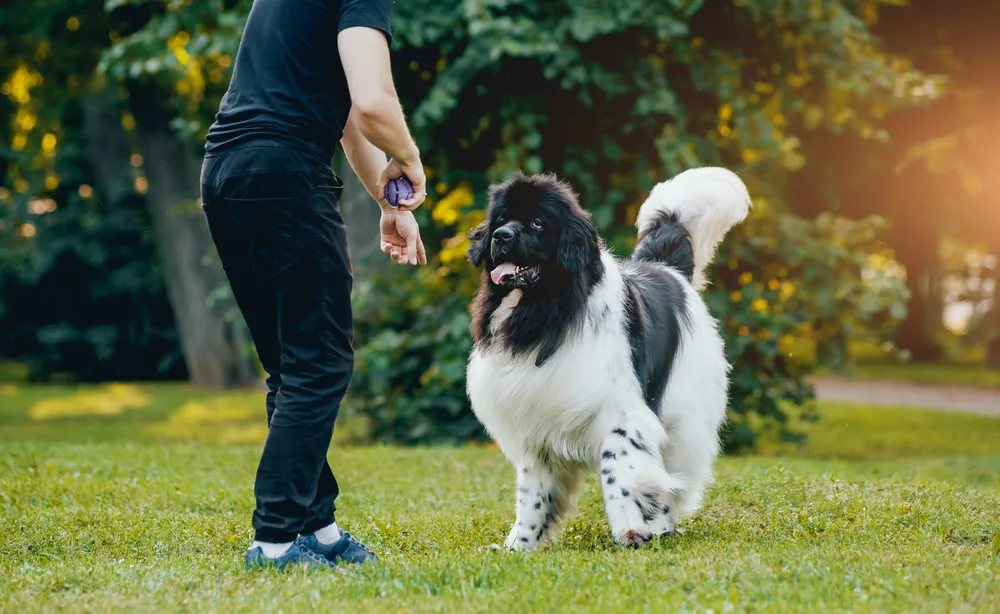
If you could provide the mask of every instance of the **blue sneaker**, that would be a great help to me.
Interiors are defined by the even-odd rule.
[[[245,556],[244,565],[247,570],[251,570],[267,568],[284,569],[288,567],[295,566],[326,568],[334,568],[333,564],[324,557],[311,549],[304,544],[300,537],[293,544],[286,552],[279,557],[273,558],[266,557],[259,546],[248,550]]]
[[[354,538],[346,531],[342,531],[342,537],[331,545],[323,544],[312,534],[300,536],[297,541],[314,553],[321,556],[330,564],[348,563],[353,564],[361,564],[378,560],[377,556],[369,549]]]

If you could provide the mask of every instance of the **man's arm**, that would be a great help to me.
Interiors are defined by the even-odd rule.
[[[357,117],[358,113],[357,109],[352,109],[341,140],[342,147],[350,165],[369,193],[384,211],[390,207],[386,202],[383,194],[379,194],[377,188],[380,175],[387,165],[387,159],[385,153],[366,139],[359,127]]]
[[[391,207],[379,191],[379,180],[387,163],[385,154],[366,139],[359,129],[353,110],[345,127],[341,144],[353,170],[382,210],[382,217],[380,221],[381,249],[402,265],[406,263],[425,265],[427,261],[424,247],[413,213],[399,211]]]
[[[405,164],[419,162],[419,152],[411,137],[397,96],[392,78],[388,44],[382,32],[372,28],[352,27],[341,31],[338,36],[339,52],[348,82],[352,104],[352,114],[357,120],[358,127],[367,140],[391,157]]]
[[[386,181],[405,174],[413,184],[416,193],[413,199],[402,201],[403,210],[412,210],[422,202],[426,193],[426,183],[418,149],[410,135],[393,83],[389,50],[385,35],[379,30],[363,27],[348,27],[338,34],[338,46],[352,101],[351,118],[364,139],[385,153],[393,159],[376,186],[376,193],[381,193]],[[385,175],[395,173],[394,177]]]

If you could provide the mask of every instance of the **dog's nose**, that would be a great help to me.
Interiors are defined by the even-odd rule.
[[[514,237],[514,232],[511,228],[504,226],[495,230],[492,236],[494,241],[501,244],[510,242]]]

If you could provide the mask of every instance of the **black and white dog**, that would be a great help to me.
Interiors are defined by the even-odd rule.
[[[706,283],[705,270],[726,233],[749,214],[750,198],[741,178],[726,169],[711,167],[690,170],[656,186],[638,212],[638,244],[630,260],[618,260],[605,249],[595,227],[570,188],[551,175],[516,176],[491,188],[488,220],[472,231],[469,260],[485,269],[474,306],[472,330],[475,344],[468,367],[467,385],[474,412],[517,471],[516,519],[505,544],[511,549],[531,549],[556,538],[559,521],[574,507],[581,469],[599,469],[606,513],[615,542],[639,547],[654,536],[673,532],[677,518],[698,509],[719,451],[719,430],[726,416],[729,366],[717,327],[699,293]]]

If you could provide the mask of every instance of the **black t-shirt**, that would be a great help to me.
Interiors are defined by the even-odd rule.
[[[391,42],[389,19],[391,0],[254,0],[240,43],[229,88],[221,102],[220,109],[206,139],[206,156],[257,143],[289,146],[329,164],[347,121],[351,103],[347,82],[337,47],[337,34],[345,28],[359,26],[381,30]]]

